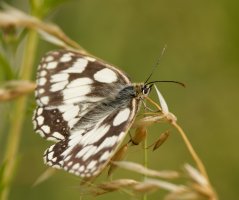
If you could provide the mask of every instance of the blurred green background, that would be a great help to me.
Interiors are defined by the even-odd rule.
[[[51,12],[44,20],[58,24],[68,36],[79,43],[92,54],[118,66],[130,76],[133,82],[143,82],[147,77],[166,43],[167,49],[162,58],[159,66],[153,75],[152,80],[176,80],[184,82],[188,86],[184,89],[176,85],[166,84],[157,85],[166,99],[170,109],[178,118],[178,122],[184,129],[196,150],[205,164],[211,181],[221,199],[238,199],[239,171],[239,130],[238,126],[239,100],[239,55],[239,0],[213,0],[209,1],[171,0],[151,0],[147,1],[137,0],[72,0],[60,5]],[[30,200],[44,199],[48,200],[79,199],[80,193],[79,178],[59,170],[53,177],[37,187],[32,187],[33,183],[46,168],[42,162],[42,152],[51,144],[45,141],[33,132],[31,117],[34,104],[33,94],[31,97],[20,145],[17,169],[9,200],[19,199]],[[153,153],[149,150],[149,167],[157,170],[168,169],[179,170],[185,162],[193,163],[179,135],[171,128],[171,135],[168,141],[159,149]],[[1,103],[1,108],[0,160],[2,160],[8,129],[11,125],[9,121],[9,109],[12,103]],[[143,151],[140,146],[130,149],[126,160],[143,163]],[[149,143],[155,140],[168,126],[162,125],[155,125],[149,129]],[[57,48],[43,41],[40,40],[35,67],[45,52]],[[28,2],[24,0],[6,1],[27,13],[29,9]],[[96,199],[108,199],[112,198],[116,200],[130,197],[122,193],[112,193]],[[127,177],[129,173],[118,169],[114,177]],[[150,194],[149,199],[160,199],[161,193]],[[85,197],[82,199],[94,199],[91,197]],[[31,79],[35,80],[35,73]],[[106,179],[104,174],[102,179]]]

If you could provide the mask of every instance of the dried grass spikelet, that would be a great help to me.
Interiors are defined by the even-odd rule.
[[[188,164],[184,165],[186,176],[186,184],[179,184],[171,182],[176,178],[180,178],[179,173],[175,171],[158,171],[146,168],[143,166],[136,163],[129,162],[123,161],[115,162],[115,164],[122,168],[152,177],[153,178],[146,178],[142,181],[138,181],[130,179],[120,179],[103,183],[98,185],[93,188],[91,194],[99,195],[119,190],[126,192],[129,194],[146,193],[162,190],[169,191],[164,198],[164,200],[200,200],[205,199],[212,200],[216,200],[217,198],[211,188],[206,179],[194,168]]]
[[[185,172],[187,176],[188,176],[190,180],[190,184],[189,184],[193,190],[203,196],[208,198],[209,199],[214,199],[212,198],[216,195],[207,179],[195,168],[188,164],[185,164],[184,167]]]
[[[5,83],[0,89],[0,101],[6,101],[11,100],[20,96],[31,92],[35,90],[36,84],[32,82],[24,80],[13,80],[15,81],[10,81]]]
[[[33,188],[34,187],[44,182],[50,178],[51,176],[52,178],[52,176],[56,171],[57,170],[53,168],[49,168],[43,172],[37,179],[33,184]]]
[[[110,192],[116,191],[127,187],[128,188],[133,186],[134,185],[138,184],[139,182],[132,179],[119,179],[115,180],[103,183],[98,185],[97,188],[101,190],[96,191],[98,190],[95,191],[95,195],[100,195],[105,193]]]
[[[157,149],[168,139],[169,135],[169,131],[165,131],[167,132],[162,133],[159,138],[160,139],[156,140],[156,142],[154,144],[153,151],[155,151]]]
[[[146,126],[138,126],[135,131],[134,135],[131,139],[130,141],[133,145],[137,145],[141,143],[143,141],[144,141],[147,135],[147,131]]]
[[[42,36],[42,38],[51,43],[61,47],[73,49],[81,51],[82,53],[86,53],[86,51],[77,43],[69,38],[57,25],[43,22],[37,18],[33,16],[27,14],[17,9],[6,4],[2,4],[3,10],[0,11],[0,27],[6,28],[11,27],[20,27],[37,30],[36,31]]]
[[[135,172],[141,174],[148,176],[162,178],[170,179],[174,179],[179,177],[179,173],[175,171],[171,170],[164,170],[160,171],[149,169],[140,164],[134,163],[135,162],[124,161],[120,161],[118,162],[114,162],[118,167]]]

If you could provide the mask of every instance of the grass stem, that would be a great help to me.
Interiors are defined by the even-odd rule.
[[[11,183],[14,176],[15,166],[16,168],[17,155],[21,136],[21,132],[25,118],[26,109],[27,103],[27,97],[25,96],[17,99],[14,105],[11,115],[12,116],[11,127],[9,131],[4,160],[5,164],[2,180],[2,184],[3,186],[2,191],[0,195],[0,200],[7,200],[8,198]],[[24,80],[28,80],[31,78],[32,72],[35,56],[36,48],[38,44],[38,37],[36,31],[29,31],[26,42],[25,46],[25,50],[23,55],[23,59],[20,67],[21,71],[19,75],[19,79]]]
[[[148,166],[148,154],[147,150],[148,142],[148,135],[146,132],[146,136],[144,142],[144,167],[147,168]],[[143,200],[147,200],[147,194],[145,193],[143,197]],[[148,178],[147,177],[147,175],[144,175],[144,179]],[[147,129],[146,130],[147,132]]]
[[[218,200],[217,195],[214,190],[211,184],[207,173],[205,167],[203,163],[197,154],[190,142],[183,130],[176,122],[177,121],[175,121],[171,123],[178,131],[183,139],[186,145],[186,146],[190,153],[197,166],[197,167],[200,172],[206,179],[208,183],[208,187],[209,187],[211,191],[210,200]]]

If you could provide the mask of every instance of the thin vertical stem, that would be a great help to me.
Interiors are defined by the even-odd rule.
[[[21,132],[25,118],[26,105],[27,101],[27,97],[20,97],[15,103],[11,114],[12,116],[11,127],[8,135],[8,139],[6,147],[5,156],[4,160],[5,164],[2,180],[3,186],[2,192],[0,195],[0,199],[7,200],[10,189],[10,185],[12,181],[15,169],[19,144],[20,142]],[[31,77],[33,64],[35,57],[36,48],[38,43],[38,37],[36,31],[29,31],[26,42],[22,63],[20,67],[21,71],[19,77],[20,79],[25,80],[29,80]]]
[[[148,135],[146,131],[146,136],[144,142],[144,167],[147,168],[148,166],[148,154],[147,150],[148,142]],[[147,194],[145,193],[143,197],[143,200],[147,200]],[[148,178],[147,177],[147,175],[144,175],[144,179]],[[147,129],[146,130],[147,132]]]

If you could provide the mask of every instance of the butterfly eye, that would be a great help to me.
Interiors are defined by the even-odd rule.
[[[142,92],[144,95],[148,95],[151,89],[150,85],[149,88],[146,84],[144,87],[143,85]]]

